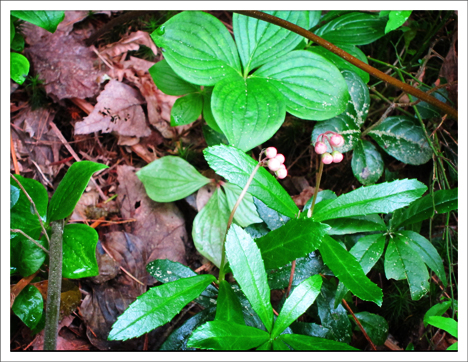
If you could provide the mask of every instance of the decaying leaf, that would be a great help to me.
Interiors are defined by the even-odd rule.
[[[148,32],[142,31],[137,31],[121,38],[118,42],[111,44],[107,45],[104,49],[100,49],[99,52],[102,55],[106,55],[112,58],[120,55],[129,51],[134,51],[139,49],[141,44],[151,49],[156,56],[157,52],[157,49]]]

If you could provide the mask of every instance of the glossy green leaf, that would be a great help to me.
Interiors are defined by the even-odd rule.
[[[439,328],[447,332],[456,338],[458,338],[458,322],[451,318],[444,317],[440,316],[431,316],[426,319],[427,323],[437,328]]]
[[[433,305],[425,314],[424,317],[424,326],[427,327],[427,319],[432,316],[442,316],[448,309],[452,307],[452,301],[449,300],[444,302]]]
[[[14,268],[21,276],[25,277],[29,276],[39,270],[39,269],[43,264],[47,256],[47,254],[39,247],[34,243],[22,235],[18,234],[10,240],[10,267]],[[45,237],[41,239],[34,239],[47,250],[49,246]]]
[[[214,88],[211,103],[212,112],[217,124],[231,145],[241,149],[247,151],[261,144],[271,138],[284,122],[286,111],[285,98],[268,79],[250,77],[245,79],[237,75],[219,81]]]
[[[384,266],[387,279],[393,279],[398,280],[407,279],[410,289],[411,296],[413,300],[418,300],[429,291],[429,275],[425,264],[421,257],[414,250],[409,244],[406,238],[396,234],[389,241],[385,255],[385,261]]]
[[[383,122],[369,132],[369,134],[379,145],[383,150],[398,160],[411,165],[420,165],[429,161],[432,156],[432,151],[424,135],[424,131],[416,119],[406,116],[400,115],[386,118]]]
[[[58,25],[65,17],[64,11],[11,11],[10,14],[22,20],[29,22],[46,30],[52,33],[56,31]]]
[[[222,320],[227,322],[236,324],[245,325],[245,320],[244,322],[242,307],[236,295],[232,289],[230,284],[226,280],[222,280],[219,285],[219,289],[217,303],[216,315],[215,320]]]
[[[426,119],[435,117],[439,117],[443,115],[442,111],[437,107],[433,105],[423,101],[422,101],[415,105],[422,119]],[[441,89],[431,93],[431,95],[442,102],[447,103],[449,96],[448,92],[446,88]],[[423,86],[419,88],[425,92],[426,92],[431,88]]]
[[[269,340],[267,341],[255,349],[258,351],[268,351],[273,350],[273,345],[271,340]]]
[[[309,15],[309,21],[308,28],[306,29],[310,29],[316,25],[317,25],[320,20],[321,16],[321,12],[320,10],[318,11],[308,11]]]
[[[268,286],[266,274],[260,251],[255,243],[249,235],[241,228],[233,224],[229,230],[226,240],[226,255],[232,269],[234,276],[254,309],[263,322],[267,330],[271,332],[273,321],[273,313],[270,301],[270,290]]]
[[[266,332],[259,329],[224,321],[216,320],[217,321],[208,322],[203,325],[194,331],[187,344],[188,347],[192,347],[204,349],[217,350],[248,350],[257,347],[269,340],[270,335]]]
[[[347,344],[322,338],[320,338],[297,334],[285,334],[278,337],[278,339],[283,341],[289,345],[295,350],[305,351],[310,350],[317,351],[344,350],[355,351],[359,350]]]
[[[384,168],[384,163],[382,157],[376,147],[371,142],[364,140],[359,140],[354,146],[354,150],[351,164],[354,176],[358,179],[361,184],[366,185],[375,184],[383,174]]]
[[[212,169],[218,174],[240,187],[243,188],[257,164],[257,162],[240,150],[234,147],[221,145],[206,148],[204,151],[205,158]],[[248,190],[251,195],[256,197],[262,201],[268,206],[286,216],[290,217],[294,217],[298,214],[299,210],[290,196],[272,175],[265,169],[265,168],[260,167],[256,173]]]
[[[203,135],[208,146],[208,147],[216,145],[223,144],[228,145],[229,143],[226,138],[223,134],[216,131],[208,125],[203,125],[202,128]]]
[[[367,312],[360,312],[355,314],[356,318],[358,319],[366,332],[375,345],[384,345],[385,342],[388,336],[389,328],[387,321],[379,315]]]
[[[199,173],[195,168],[182,158],[174,156],[165,156],[152,162],[138,171],[136,174],[145,187],[146,192],[151,199],[158,202],[170,202],[182,199],[191,194],[211,181]]]
[[[10,17],[10,47],[11,45],[11,44],[14,38],[16,33],[13,18]]]
[[[37,288],[31,285],[27,285],[16,298],[12,307],[12,311],[24,322],[26,326],[32,329],[38,324],[42,316],[44,307],[43,297]]]
[[[198,93],[190,93],[176,100],[171,110],[171,126],[177,126],[186,125],[191,123],[195,121],[201,115],[203,106],[203,96]]]
[[[458,341],[456,342],[447,348],[447,351],[452,350],[458,350]]]
[[[340,235],[357,233],[377,231],[380,231],[388,229],[386,225],[379,215],[375,214],[370,215],[351,217],[331,220],[327,220],[327,224],[332,228],[327,231],[328,235]]]
[[[271,209],[267,205],[257,198],[253,196],[253,200],[257,210],[258,214],[260,217],[270,230],[274,230],[286,224],[290,219],[289,217],[283,215],[275,210]]]
[[[165,59],[163,59],[152,66],[148,70],[154,82],[158,88],[164,93],[169,95],[178,96],[200,91],[201,87],[193,84],[186,81],[176,74],[170,66]]]
[[[88,161],[79,161],[81,162],[76,162],[70,167],[57,188],[50,201],[50,204],[48,210],[48,219],[51,221],[63,219],[71,215],[75,207],[88,184],[93,174],[98,171],[108,168],[106,165]]]
[[[389,15],[389,19],[386,25],[385,30],[385,34],[398,28],[404,24],[411,14],[413,12],[410,10],[408,11],[390,11]]]
[[[153,40],[162,50],[165,58],[173,70],[181,77],[190,83],[207,86],[214,85],[223,79],[241,73],[241,67],[237,50],[233,39],[224,25],[214,16],[204,12],[196,11],[185,11],[172,17],[150,35]]]
[[[354,294],[361,299],[367,301],[371,301],[381,306],[383,297],[382,290],[368,278],[357,260],[337,242],[329,236],[325,236],[319,248],[321,254],[324,262],[333,272],[338,279]]]
[[[248,193],[246,193],[236,211],[234,217],[234,221],[239,225],[244,228],[254,223],[260,223],[263,221],[259,216],[257,210],[253,201],[253,197]],[[229,209],[232,211],[242,191],[240,187],[234,184],[230,183],[223,183],[223,189],[226,195],[227,200]]]
[[[211,101],[213,89],[213,87],[206,87],[204,88],[203,97],[203,117],[206,122],[211,129],[218,133],[222,135],[223,141],[222,143],[227,144],[229,143],[219,127],[213,115],[211,107]],[[214,144],[209,144],[209,146],[213,145]]]
[[[22,52],[24,50],[25,42],[24,36],[20,33],[16,33],[12,42],[10,46],[10,48],[14,51],[18,52]]]
[[[291,349],[289,346],[282,341],[278,339],[274,339],[272,343],[273,350],[278,351],[290,351]]]
[[[19,84],[23,84],[29,72],[30,65],[27,58],[21,54],[10,52],[10,76],[13,81]]]
[[[360,238],[356,244],[348,251],[354,256],[361,266],[365,274],[367,274],[377,262],[383,254],[386,239],[385,235],[381,234],[372,234]]]
[[[98,240],[98,234],[94,228],[84,224],[69,224],[64,226],[63,235],[63,250],[62,271],[63,277],[73,279],[95,276],[99,274],[99,270],[96,258],[96,247]]]
[[[192,232],[192,236],[195,246],[200,254],[204,256],[219,268],[221,263],[222,244],[224,240],[228,221],[231,210],[229,208],[226,197],[221,189],[217,188],[207,203],[194,219]]]
[[[268,84],[273,84],[283,95],[286,102],[286,110],[291,114],[302,119],[313,120],[324,120],[336,116],[345,110],[346,103],[349,99],[348,90],[342,75],[335,65],[320,55],[304,50],[298,50],[291,52],[265,64],[253,73],[252,77],[261,77]]]
[[[263,223],[252,224],[245,228],[244,230],[254,239],[260,238],[260,237],[264,236],[270,232],[270,230],[264,221]]]
[[[316,35],[320,36],[332,43],[337,43],[353,45],[365,45],[371,43],[385,35],[385,28],[387,20],[376,15],[365,13],[353,12],[341,16],[331,21],[318,29]]]
[[[282,266],[298,258],[302,257],[319,248],[323,238],[329,228],[328,225],[322,224],[306,218],[307,219],[293,219],[283,226],[256,240],[257,246],[259,247],[266,269],[274,269]]]
[[[295,322],[293,322],[290,326],[291,330],[296,334],[300,334],[314,337],[325,338],[329,330],[323,326],[315,323]]]
[[[10,185],[10,211],[16,203],[17,203],[20,196],[20,188],[16,186],[12,185]]]
[[[217,279],[211,274],[206,274],[179,280],[151,288],[145,293],[137,298],[117,320],[113,325],[107,340],[126,340],[132,338],[138,337],[168,322],[181,311],[183,307],[198,296],[212,282]]]
[[[329,200],[330,201],[337,198],[337,196],[334,191],[328,190],[318,191],[315,205],[316,205],[323,201]],[[306,215],[305,211],[310,209],[313,201],[313,195],[306,203],[304,206],[302,215]]]
[[[255,311],[247,298],[241,289],[239,285],[235,284],[231,284],[231,287],[234,293],[237,297],[240,303],[242,308],[243,318],[245,322],[245,325],[266,331],[266,329],[262,321],[258,315]]]
[[[319,275],[314,275],[304,281],[295,288],[284,304],[275,322],[274,327],[271,333],[271,338],[275,338],[279,335],[293,322],[303,314],[315,300],[320,292],[322,283],[322,277]]]

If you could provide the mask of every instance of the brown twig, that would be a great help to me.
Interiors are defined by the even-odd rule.
[[[374,344],[368,335],[360,322],[357,318],[352,310],[347,303],[345,299],[342,299],[342,301],[346,308],[351,314],[356,323],[364,335],[367,340],[370,344],[373,350],[377,350],[376,346]]]
[[[21,234],[36,245],[37,246],[42,249],[42,250],[48,254],[49,254],[49,251],[46,249],[35,240],[21,230],[19,229],[10,229],[10,232],[15,233],[19,233]]]
[[[124,268],[121,266],[120,265],[120,269],[125,273],[132,279],[141,285],[145,286],[145,284],[140,281]],[[103,244],[102,242],[101,245],[103,249],[113,260],[117,262],[115,258],[112,255],[106,248]]]
[[[16,153],[12,136],[11,132],[10,135],[10,143],[11,155],[15,172],[15,174],[20,174],[19,167],[16,155]]]

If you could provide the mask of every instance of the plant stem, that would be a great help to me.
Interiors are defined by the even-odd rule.
[[[47,296],[46,315],[44,341],[44,350],[56,350],[58,327],[61,294],[62,272],[62,245],[64,224],[63,220],[59,220],[50,222],[52,232],[50,244],[49,267],[49,274]]]
[[[345,306],[349,312],[350,312],[356,323],[370,344],[373,350],[377,350],[376,346],[375,345],[372,341],[368,335],[360,322],[355,315],[352,310],[349,306],[345,299],[342,299],[342,301]]]

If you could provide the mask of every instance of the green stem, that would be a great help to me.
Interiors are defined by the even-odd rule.
[[[63,220],[59,220],[50,222],[52,232],[50,241],[49,268],[49,274],[47,296],[46,315],[44,341],[44,350],[56,350],[58,328],[60,305],[62,274],[62,250],[63,232],[64,224]]]

